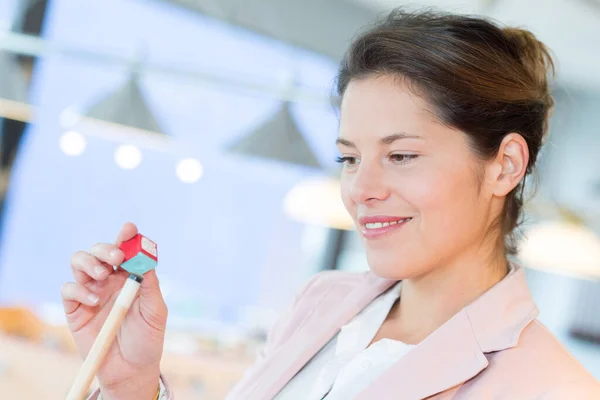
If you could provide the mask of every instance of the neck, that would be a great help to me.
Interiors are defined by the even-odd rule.
[[[405,343],[415,344],[421,341],[502,279],[508,273],[508,264],[504,255],[488,262],[482,262],[481,254],[473,254],[432,269],[427,273],[421,276],[403,281],[402,286],[401,299],[392,310],[388,317],[390,323],[399,328],[394,331]]]

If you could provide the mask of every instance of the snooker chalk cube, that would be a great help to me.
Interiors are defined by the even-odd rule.
[[[133,238],[122,243],[119,247],[124,253],[125,256],[124,261],[121,265],[122,268],[131,273],[141,276],[157,266],[157,244],[141,234],[137,234]]]

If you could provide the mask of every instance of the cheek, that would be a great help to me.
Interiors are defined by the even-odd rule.
[[[428,171],[413,177],[408,185],[411,189],[405,192],[405,199],[415,206],[421,216],[422,229],[434,228],[442,232],[451,232],[458,229],[460,225],[467,222],[471,219],[468,215],[473,214],[477,204],[476,199],[477,188],[473,178],[473,172],[467,167],[456,166],[452,168],[439,168]]]

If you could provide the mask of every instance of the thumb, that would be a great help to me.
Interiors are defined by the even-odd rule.
[[[168,310],[160,289],[159,282],[156,271],[153,269],[146,273],[140,287],[140,312],[149,324],[158,329],[164,330],[166,323],[168,312]]]
[[[140,296],[145,298],[143,300],[152,300],[153,297],[158,296],[162,297],[160,290],[159,281],[155,269],[151,269],[151,270],[144,274],[142,282],[140,288]]]

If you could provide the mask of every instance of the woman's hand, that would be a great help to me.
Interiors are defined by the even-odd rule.
[[[168,311],[160,290],[156,272],[152,270],[145,274],[138,296],[134,301],[122,325],[97,374],[102,392],[103,400],[153,399],[159,387],[160,367]],[[89,252],[79,251],[72,256],[71,265],[75,282],[70,282],[63,285],[62,290],[63,303],[68,325],[80,354],[85,358],[93,344],[129,274],[120,268],[114,270],[112,266],[118,266],[123,262],[124,256],[118,245],[136,235],[138,231],[135,225],[128,223],[122,227],[115,244],[100,243],[93,246]]]

